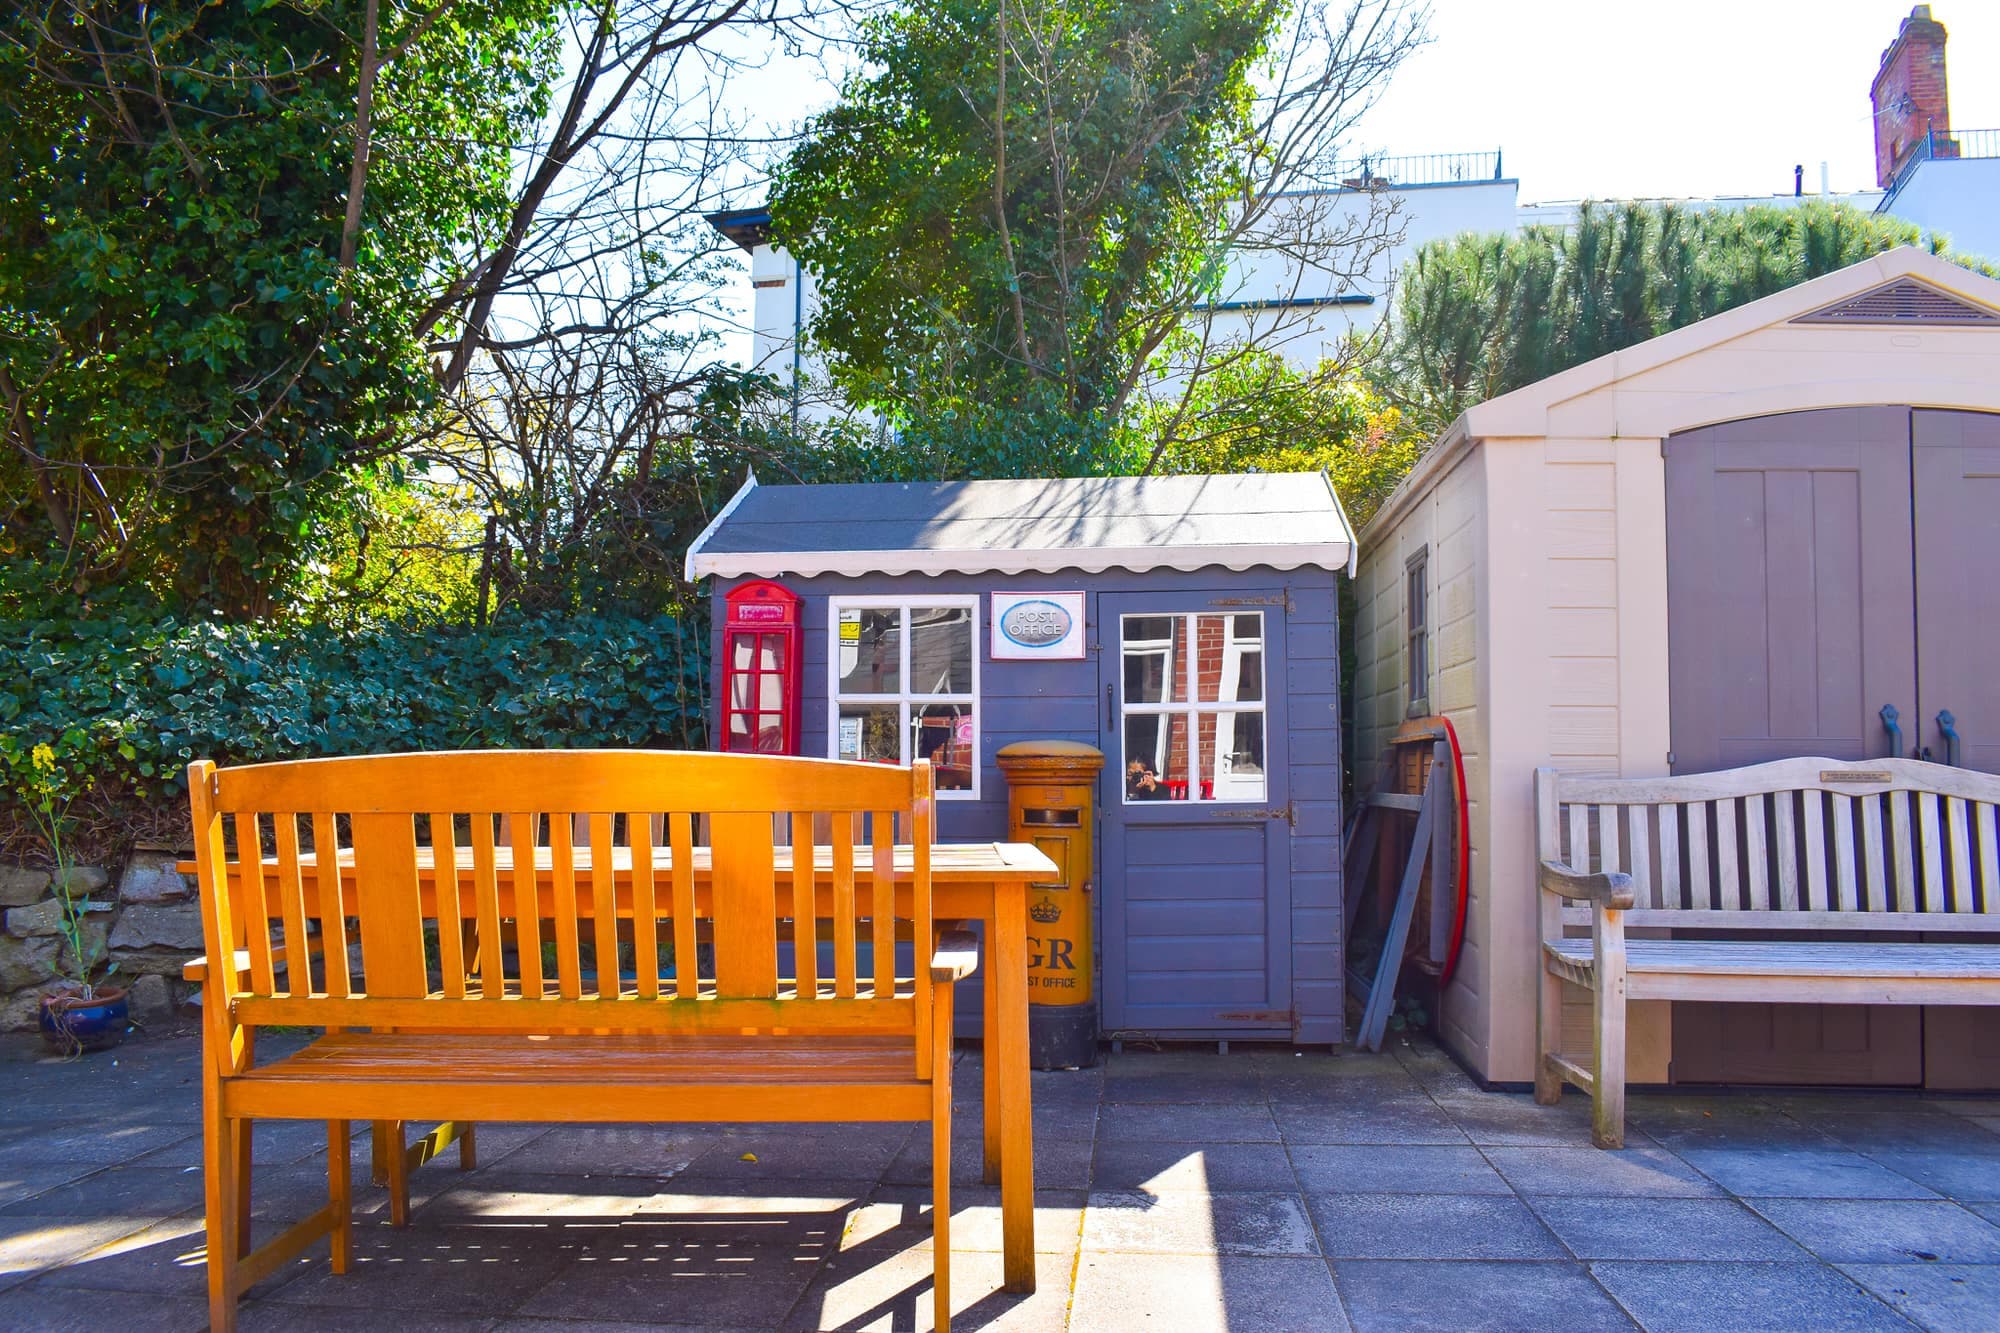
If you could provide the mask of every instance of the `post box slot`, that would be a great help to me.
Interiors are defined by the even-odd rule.
[[[1041,809],[1029,808],[1022,811],[1022,819],[1025,824],[1046,826],[1069,827],[1076,827],[1080,825],[1080,809]]]

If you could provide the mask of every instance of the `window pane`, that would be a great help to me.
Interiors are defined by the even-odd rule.
[[[730,638],[731,652],[731,665],[734,670],[741,671],[750,669],[752,664],[753,640],[755,636],[742,634],[732,634]]]
[[[1126,716],[1124,724],[1126,802],[1187,799],[1187,717],[1183,714],[1143,714]]]
[[[1124,617],[1121,625],[1125,701],[1129,703],[1158,703],[1180,698],[1184,667],[1171,662],[1173,642],[1185,624],[1185,617],[1147,616]]]
[[[772,634],[760,635],[759,669],[763,671],[783,671],[785,667],[785,641],[783,636]]]
[[[973,636],[971,607],[928,608],[914,606],[911,610],[911,694],[971,693],[972,685]]]
[[[929,758],[935,767],[935,785],[939,791],[968,791],[973,789],[976,762],[976,738],[972,704],[932,704],[913,709],[911,758]]]
[[[1262,616],[1255,613],[1196,616],[1196,664],[1197,698],[1204,702],[1248,702],[1262,700]]]
[[[900,708],[893,705],[842,705],[839,713],[836,758],[893,763],[902,763],[898,734]]]
[[[741,712],[732,711],[727,714],[728,748],[733,751],[742,752],[750,749],[749,740],[751,728],[751,716]]]
[[[757,725],[752,749],[757,753],[776,754],[784,753],[782,718],[779,714],[767,712],[754,715]]]
[[[757,685],[757,707],[768,712],[777,712],[782,709],[784,678],[776,674],[762,673],[755,677]]]
[[[846,608],[838,612],[837,647],[840,674],[839,691],[850,694],[895,693],[901,692],[900,649],[900,609]]]
[[[728,690],[727,707],[734,709],[745,709],[751,707],[753,683],[757,678],[753,673],[731,673],[728,679]]]
[[[1264,799],[1266,792],[1264,718],[1260,712],[1221,712],[1199,716],[1200,751],[1204,798],[1229,801],[1254,801]]]

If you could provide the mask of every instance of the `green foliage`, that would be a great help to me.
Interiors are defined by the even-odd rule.
[[[1793,208],[1769,207],[1703,211],[1642,204],[1584,205],[1573,228],[1531,226],[1512,236],[1470,235],[1423,246],[1400,278],[1395,323],[1377,370],[1377,382],[1434,434],[1480,401],[1899,246],[1920,244],[1915,225],[1843,205],[1816,202]],[[1993,272],[1980,261],[1948,256],[1979,271]]]
[[[231,625],[220,622],[98,620],[9,624],[12,669],[0,683],[0,755],[27,752],[44,738],[65,737],[62,761],[72,772],[91,774],[98,786],[137,801],[170,800],[185,793],[185,764],[198,757],[229,763],[393,751],[496,748],[703,747],[708,646],[703,622],[667,616],[542,616],[509,618],[484,629]]]
[[[1189,394],[1148,404],[1131,427],[1157,459],[1157,472],[1180,473],[1326,471],[1355,525],[1364,524],[1418,459],[1428,440],[1409,426],[1399,408],[1382,401],[1367,384],[1329,364],[1309,373],[1293,369],[1276,352],[1253,348],[1237,353],[1229,363],[1197,382]]]
[[[1251,105],[1250,70],[1279,11],[1261,0],[1218,0],[1191,6],[1134,5],[1116,0],[915,0],[867,23],[861,50],[868,72],[855,76],[775,176],[771,204],[777,235],[821,281],[822,305],[810,332],[842,390],[893,419],[922,472],[931,476],[1060,475],[1127,470],[1133,461],[1118,419],[1148,354],[1217,258],[1218,216],[1243,179],[1242,145]]]
[[[75,863],[70,832],[70,805],[94,784],[94,776],[79,762],[87,749],[87,737],[75,727],[52,736],[25,738],[13,732],[0,733],[0,769],[10,795],[17,801],[48,851],[61,911],[57,922],[62,941],[57,966],[87,998],[103,956],[102,938],[93,939],[85,924],[86,906],[68,875]]]
[[[508,212],[512,145],[541,110],[555,47],[551,0],[461,0],[435,17],[385,4],[382,47],[392,55],[376,85],[362,226],[351,268],[340,257],[356,138],[361,0],[171,0],[135,9],[83,0],[51,0],[0,19],[0,177],[0,380],[7,438],[0,456],[0,554],[46,561],[78,591],[120,580],[145,586],[166,604],[254,616],[271,611],[363,487],[401,480],[390,455],[423,425],[436,391],[424,344],[426,307],[463,250],[491,236]]]

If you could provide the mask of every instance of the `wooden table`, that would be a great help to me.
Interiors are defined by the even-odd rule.
[[[932,851],[933,912],[937,919],[979,920],[985,924],[985,957],[981,960],[986,1038],[983,1095],[984,1181],[1000,1185],[1003,1220],[1003,1277],[1006,1291],[1026,1294],[1035,1290],[1032,1120],[1028,1034],[1026,886],[1058,877],[1057,868],[1039,849],[1025,843],[936,844]],[[515,881],[512,848],[503,844],[495,849],[503,917],[521,915],[514,906]],[[832,849],[817,847],[814,879],[821,918],[832,917]],[[536,882],[543,916],[553,916],[554,879],[549,847],[537,847]],[[435,864],[428,849],[419,849],[417,868],[427,916],[435,916]],[[311,853],[299,858],[308,916],[317,916],[318,863]],[[579,912],[591,898],[590,849],[575,848]],[[698,911],[709,888],[710,864],[706,848],[694,848]],[[613,848],[613,887],[629,887],[631,871],[629,848]],[[776,879],[782,893],[791,881],[791,849],[776,848]],[[913,873],[910,848],[899,846],[893,865],[899,883]],[[654,850],[654,872],[664,878],[672,866],[667,847]],[[872,864],[858,858],[857,879],[865,885],[872,879]],[[353,881],[352,852],[341,852],[343,880]],[[458,895],[468,920],[477,912],[471,893]],[[471,874],[470,850],[462,850],[457,858],[462,876]],[[267,875],[275,874],[275,860],[266,860]],[[629,916],[629,899],[618,905]],[[193,874],[192,861],[179,867]]]

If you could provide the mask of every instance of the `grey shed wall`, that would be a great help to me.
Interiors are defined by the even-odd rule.
[[[1006,788],[994,758],[999,748],[1020,740],[1061,739],[1097,744],[1108,756],[1098,804],[1122,797],[1122,776],[1102,697],[1099,598],[1104,595],[1284,592],[1285,678],[1268,682],[1273,699],[1284,690],[1286,756],[1294,818],[1290,833],[1289,952],[1294,1042],[1333,1043],[1342,1040],[1341,805],[1340,694],[1335,571],[1310,567],[1297,569],[1102,571],[994,575],[779,576],[776,580],[802,598],[801,753],[828,756],[828,598],[842,596],[978,595],[980,672],[978,704],[979,800],[938,800],[939,837],[950,842],[1002,839],[1008,830]],[[1084,591],[1088,656],[1078,661],[996,661],[990,657],[990,593],[1024,589]],[[718,580],[711,590],[715,612],[711,648],[712,679],[720,682],[722,598],[748,577]],[[977,984],[960,987],[961,1033],[978,1034],[980,999]],[[719,722],[711,714],[711,735],[720,735]]]

